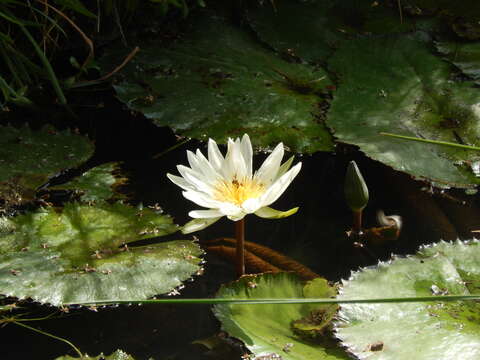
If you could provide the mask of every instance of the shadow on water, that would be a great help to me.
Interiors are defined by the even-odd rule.
[[[475,198],[466,198],[467,204],[461,205],[441,193],[433,197],[421,189],[424,185],[367,158],[353,148],[340,145],[336,154],[321,153],[296,157],[304,164],[301,173],[273,207],[284,210],[300,205],[300,210],[296,215],[280,220],[264,220],[251,215],[247,219],[246,240],[260,243],[283,253],[308,266],[316,272],[333,282],[348,277],[351,271],[363,266],[373,265],[380,259],[387,259],[391,253],[402,254],[413,253],[419,245],[444,238],[450,240],[458,236],[467,237],[476,224],[478,210]],[[43,330],[68,339],[84,352],[93,355],[103,352],[108,354],[119,348],[141,359],[198,359],[207,358],[203,345],[193,345],[192,341],[208,337],[219,332],[219,325],[208,306],[192,305],[150,305],[99,309],[98,313],[87,309],[73,310],[63,317],[29,324]],[[157,203],[181,225],[188,220],[188,212],[196,206],[183,198],[180,190],[166,178],[166,172],[177,173],[175,165],[186,163],[186,150],[205,149],[205,145],[193,140],[157,158],[155,156],[178,142],[169,129],[158,128],[142,117],[123,110],[123,106],[109,96],[103,107],[93,107],[100,102],[92,100],[88,107],[83,104],[77,109],[81,120],[74,125],[96,142],[96,153],[88,163],[89,167],[110,161],[124,161],[123,168],[131,181],[125,189],[131,196],[132,203],[142,202],[145,206]],[[394,242],[381,244],[370,248],[370,255],[352,246],[352,242],[345,235],[351,224],[351,214],[344,201],[343,184],[346,167],[351,159],[357,162],[370,189],[370,201],[364,213],[364,223],[366,227],[376,226],[376,211],[381,208],[388,214],[402,215],[404,225],[400,238]],[[65,353],[74,354],[66,344],[10,324],[0,330],[3,344],[1,360],[20,359],[52,359]],[[205,274],[187,283],[181,294],[186,297],[208,297],[213,295],[222,283],[234,280],[234,268],[231,264],[211,254],[206,254]],[[216,224],[196,234],[201,240],[233,235],[233,222],[223,219]],[[37,113],[24,115],[33,126],[53,122],[58,127],[69,126],[59,114]],[[257,166],[268,154],[258,154],[256,160]],[[17,118],[4,120],[17,124],[26,121]],[[465,198],[462,192],[453,192],[454,197]],[[175,233],[171,238],[189,238]],[[229,354],[226,358],[233,359],[240,356]],[[46,314],[54,309],[41,308]]]

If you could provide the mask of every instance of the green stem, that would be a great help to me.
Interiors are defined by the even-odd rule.
[[[245,240],[245,218],[242,219],[235,222],[235,227],[236,249],[236,272],[238,277],[239,277],[245,274],[244,246]]]
[[[299,298],[291,299],[287,298],[259,299],[240,299],[208,298],[198,299],[194,298],[160,299],[143,300],[105,301],[82,303],[75,303],[63,304],[68,306],[75,305],[89,306],[94,305],[100,306],[102,305],[125,304],[170,304],[174,303],[181,304],[237,304],[241,305],[264,304],[347,304],[380,303],[401,303],[424,302],[444,302],[457,301],[480,300],[480,294],[475,294],[471,295],[455,295],[435,296],[413,297],[386,298],[366,299],[347,299],[343,300],[328,298]]]
[[[33,331],[55,339],[63,342],[71,346],[80,357],[81,358],[83,358],[83,355],[78,348],[69,341],[65,339],[58,337],[54,335],[35,328],[17,321],[13,321],[15,324],[26,328]]]
[[[395,134],[389,133],[380,132],[379,134],[385,136],[408,140],[421,142],[433,144],[438,145],[447,146],[465,149],[467,150],[471,150],[480,151],[480,147],[473,146],[453,143],[449,142],[433,140],[426,139]]]
[[[352,230],[355,235],[360,235],[362,232],[362,210],[358,211],[353,211],[353,225]]]

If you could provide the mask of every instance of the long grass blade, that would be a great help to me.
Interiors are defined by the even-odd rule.
[[[395,134],[390,133],[380,132],[380,135],[392,137],[406,140],[413,141],[428,143],[430,144],[446,146],[458,148],[469,150],[480,151],[480,147],[473,146],[454,143],[442,141],[419,138]]]

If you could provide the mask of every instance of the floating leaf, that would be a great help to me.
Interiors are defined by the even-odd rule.
[[[417,143],[407,144],[403,141],[380,136],[379,132],[386,132],[452,142],[460,142],[479,146],[480,130],[480,92],[467,82],[459,83],[451,80],[451,69],[449,65],[429,52],[425,43],[411,39],[396,37],[356,39],[344,46],[332,57],[331,68],[339,75],[340,82],[330,109],[327,124],[334,132],[339,141],[356,145],[370,157],[419,178],[436,182],[445,186],[470,187],[480,182],[480,178],[475,176],[469,165],[478,157],[477,153],[459,149],[434,146]]]
[[[257,357],[278,354],[283,360],[340,359],[348,359],[347,355],[328,338],[317,337],[314,341],[298,334],[300,326],[298,321],[312,315],[312,312],[317,312],[326,306],[299,304],[277,305],[279,304],[245,305],[222,304],[215,306],[214,313],[222,323],[222,328],[231,335],[242,340],[245,344]],[[304,286],[295,275],[289,273],[267,274],[244,276],[234,283],[222,286],[217,295],[218,298],[233,298],[237,299],[262,298],[291,298],[320,297],[332,295],[325,280],[316,278],[313,285]]]
[[[196,273],[199,269],[201,250],[194,242],[181,240],[136,247],[126,245],[138,240],[170,234],[178,230],[169,216],[158,214],[148,208],[140,210],[120,203],[111,205],[103,203],[92,206],[68,203],[61,212],[48,208],[10,218],[2,218],[0,225],[0,293],[19,298],[30,298],[42,303],[50,303],[57,306],[67,303],[79,303],[105,300],[144,299],[159,294],[169,292]]]
[[[480,358],[480,345],[478,338],[480,331],[480,303],[473,301],[462,302],[366,304],[342,305],[336,330],[337,336],[349,350],[360,358],[389,360],[418,359],[453,359],[472,360]],[[376,298],[388,298],[436,295],[467,295],[480,292],[480,241],[474,240],[469,242],[440,243],[422,248],[417,255],[405,258],[396,258],[387,263],[381,263],[375,268],[369,268],[353,274],[349,280],[344,282],[338,299]]]
[[[110,199],[115,196],[120,197],[118,193],[115,192],[115,187],[125,183],[128,179],[121,177],[118,173],[118,163],[107,163],[93,168],[87,171],[80,176],[75,178],[67,183],[49,187],[49,189],[66,190],[73,190],[81,193],[80,200],[85,202],[89,202]]]
[[[136,360],[130,355],[129,355],[121,350],[118,350],[113,353],[112,354],[107,356],[103,355],[103,353],[95,357],[92,357],[88,356],[80,358],[74,357],[67,355],[56,358],[55,360],[81,360],[85,359],[92,360]]]
[[[192,29],[182,36],[182,40],[167,48],[157,40],[140,45],[142,50],[125,68],[123,75],[115,84],[118,97],[132,109],[141,112],[160,126],[170,126],[179,134],[204,140],[210,137],[224,143],[228,137],[238,137],[247,132],[258,147],[269,147],[282,141],[294,151],[310,153],[320,150],[334,150],[331,136],[323,124],[327,103],[327,87],[332,84],[325,71],[298,64],[288,63],[261,45],[246,31],[235,27],[217,15],[206,12],[197,17]],[[118,54],[109,54],[110,62],[118,63]],[[103,64],[109,63],[109,59],[104,59]]]
[[[19,203],[25,200],[32,200],[36,189],[51,177],[66,169],[76,167],[88,159],[93,154],[94,146],[86,137],[67,131],[57,131],[49,126],[35,132],[28,127],[17,128],[10,126],[2,126],[0,130],[0,197],[8,202]]]
[[[466,75],[475,80],[477,84],[480,84],[480,42],[468,42],[464,43],[454,42],[438,42],[436,45],[437,50],[445,56],[447,60],[451,62],[461,70]]]

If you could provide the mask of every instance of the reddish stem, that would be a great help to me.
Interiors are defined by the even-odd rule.
[[[244,246],[245,238],[245,222],[244,218],[235,222],[235,227],[236,249],[236,272],[238,277],[239,277],[245,274]]]

